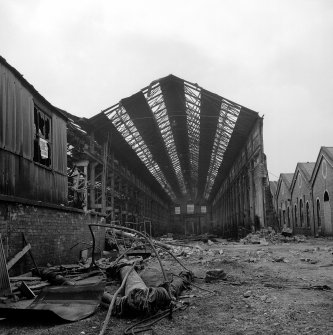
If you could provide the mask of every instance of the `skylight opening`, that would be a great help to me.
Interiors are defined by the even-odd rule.
[[[153,89],[149,90],[143,92],[147,102],[149,105],[156,122],[160,130],[166,149],[168,153],[180,187],[181,192],[184,194],[186,193],[186,188],[183,176],[177,151],[168,114],[167,111],[161,88],[159,83],[155,85],[154,84]]]
[[[187,119],[189,144],[190,160],[191,171],[190,172],[193,185],[197,185],[198,177],[199,151],[200,131],[200,118],[201,96],[201,88],[194,88],[191,84],[184,82],[185,102]],[[196,189],[193,191],[196,193]]]
[[[224,154],[227,148],[239,114],[242,107],[233,104],[224,99],[221,104],[221,105],[215,137],[212,152],[208,173],[205,188],[204,195],[204,199],[208,200],[211,191],[213,186],[220,167],[223,160]]]
[[[150,151],[146,145],[139,132],[123,106],[119,105],[118,104],[118,108],[113,112],[107,115],[117,129],[126,141],[132,148],[136,152],[138,156],[162,187],[173,200],[177,199],[159,166],[154,160],[152,155]]]

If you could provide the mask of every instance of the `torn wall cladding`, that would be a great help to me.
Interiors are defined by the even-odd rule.
[[[48,102],[13,68],[2,58],[0,58],[0,195],[22,198],[59,204],[67,204],[67,175],[66,138],[66,117],[56,108]]]

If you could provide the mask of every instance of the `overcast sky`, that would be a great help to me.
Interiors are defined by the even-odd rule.
[[[294,172],[297,162],[315,161],[321,146],[333,146],[333,0],[265,0],[223,1],[170,0],[96,1],[0,0],[0,54],[26,78],[51,103],[75,115],[90,117],[150,84],[153,80],[173,74],[256,111],[264,118],[264,142],[271,181],[282,172]]]

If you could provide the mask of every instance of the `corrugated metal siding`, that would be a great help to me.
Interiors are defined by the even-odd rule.
[[[33,151],[33,97],[22,85],[18,79],[9,71],[4,66],[0,64],[0,119],[1,123],[0,132],[0,147],[4,148],[14,153],[25,156],[25,158],[32,159]]]
[[[52,132],[51,137],[52,151],[52,157],[51,166],[54,171],[34,163],[33,159],[34,151],[33,141],[34,135],[34,97],[6,67],[0,64],[0,194],[27,198],[35,200],[51,202],[59,204],[61,203],[65,204],[67,200],[67,157],[66,153],[67,147],[67,138],[66,121],[53,113],[47,107],[45,111],[52,115]]]
[[[52,115],[52,130],[53,134],[52,138],[53,144],[53,155],[52,153],[53,161],[53,168],[57,171],[66,174],[67,172],[67,155],[60,155],[59,153],[67,153],[67,135],[66,122],[62,119],[55,115]]]
[[[59,204],[66,204],[67,198],[67,176],[48,170],[41,166],[37,165],[21,156],[15,155],[7,151],[0,149],[0,194],[26,198],[34,200],[49,202]]]

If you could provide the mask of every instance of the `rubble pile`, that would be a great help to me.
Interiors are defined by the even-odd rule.
[[[45,312],[64,321],[77,321],[92,314],[101,306],[108,309],[107,318],[113,315],[120,317],[132,315],[143,315],[150,316],[160,311],[181,310],[186,307],[179,298],[183,290],[189,290],[196,277],[181,263],[181,259],[192,257],[196,260],[210,259],[223,256],[223,251],[216,242],[213,236],[206,235],[186,238],[181,240],[174,240],[172,236],[168,236],[159,240],[153,240],[139,232],[122,227],[116,227],[120,229],[108,229],[106,233],[106,249],[101,253],[102,257],[95,259],[94,242],[90,257],[81,258],[78,264],[72,264],[42,267],[35,266],[30,272],[14,277],[7,277],[10,284],[10,293],[3,293],[0,302],[0,317],[13,318],[23,315],[29,315],[33,311],[39,310]],[[161,260],[168,258],[176,260],[185,270],[177,274],[167,276]],[[150,262],[157,260],[160,265],[159,271],[162,275],[162,281],[151,286],[152,281],[148,271]],[[227,274],[221,269],[208,271],[205,279],[206,283],[225,279]],[[108,322],[106,318],[102,330],[104,333]],[[20,258],[24,257],[25,252],[20,254]]]
[[[306,237],[303,235],[292,235],[289,228],[285,228],[281,233],[277,233],[274,229],[262,229],[254,233],[249,233],[245,238],[240,239],[240,243],[247,244],[257,244],[264,245],[282,243],[295,242],[297,243],[306,241]]]

